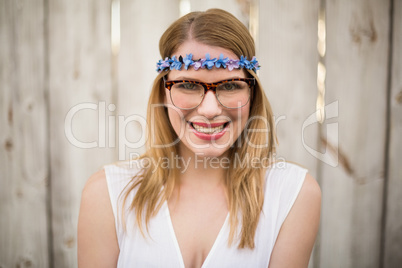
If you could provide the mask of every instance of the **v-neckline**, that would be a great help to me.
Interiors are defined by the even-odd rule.
[[[166,200],[164,204],[165,208],[167,217],[168,224],[170,231],[171,237],[175,246],[176,251],[178,259],[179,259],[180,265],[181,268],[185,268],[184,261],[176,235],[174,230],[173,223],[171,218],[169,209],[167,201]],[[209,251],[207,256],[201,266],[201,268],[205,268],[209,261],[209,259],[211,259],[216,247],[217,247],[219,242],[222,238],[224,231],[225,231],[229,216],[228,212],[227,215],[223,224],[220,229],[218,234],[210,250]]]

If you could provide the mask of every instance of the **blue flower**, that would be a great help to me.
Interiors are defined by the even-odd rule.
[[[190,53],[188,56],[186,53],[186,57],[183,58],[184,67],[187,71],[190,65],[191,67],[194,63],[194,61],[192,59],[193,55]]]
[[[218,68],[220,68],[222,66],[224,68],[226,68],[226,64],[229,60],[229,58],[228,57],[224,59],[223,57],[223,53],[222,55],[221,53],[219,59],[215,62],[215,66]]]
[[[231,71],[234,69],[238,69],[239,67],[239,60],[234,60],[230,59],[227,63],[227,66],[230,72]]]
[[[162,64],[165,62],[163,60],[159,60],[156,65],[157,69],[155,69],[159,72],[161,72],[164,68],[163,69]]]
[[[164,69],[162,67],[161,69],[162,60],[159,60],[156,65],[157,69],[156,67],[156,71],[160,72]]]
[[[202,63],[202,67],[205,68],[206,66],[209,70],[213,68],[212,67],[216,64],[214,63],[218,60],[216,58],[212,59],[210,59],[210,56],[208,52],[206,55],[205,61]]]
[[[159,60],[157,63],[157,70],[159,73],[167,69],[169,69],[171,64],[172,60],[167,57],[166,56],[165,60]]]
[[[240,60],[239,61],[239,67],[243,67],[249,69],[250,63],[247,59],[247,57],[241,56]]]
[[[175,58],[177,57],[175,56],[174,55],[171,59],[172,62],[170,66],[170,70],[177,69],[175,70],[180,70],[182,66],[182,62],[181,62]]]
[[[260,68],[260,66],[255,56],[251,59],[250,64],[252,66],[251,70],[252,68],[255,72],[255,70],[259,70]]]

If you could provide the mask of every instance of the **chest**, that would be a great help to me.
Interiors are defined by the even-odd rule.
[[[190,200],[183,199],[179,202],[173,202],[169,203],[169,208],[170,218],[176,238],[185,267],[201,267],[205,261],[214,245],[220,237],[223,231],[228,225],[228,210],[225,198],[214,198],[197,200],[197,198],[190,198]]]
[[[117,268],[128,267],[151,267],[183,268],[200,267],[204,268],[219,267],[241,268],[248,267],[268,267],[269,258],[275,241],[275,234],[267,231],[278,227],[269,225],[277,223],[266,217],[261,218],[262,227],[263,232],[257,230],[256,239],[256,246],[254,250],[246,249],[238,249],[236,245],[228,246],[229,229],[230,229],[228,217],[223,216],[223,223],[220,230],[214,232],[219,234],[215,236],[205,237],[210,231],[204,231],[201,224],[195,226],[191,228],[185,228],[183,232],[177,224],[173,228],[173,223],[176,215],[170,215],[168,204],[165,202],[158,214],[153,217],[150,222],[148,231],[144,237],[134,223],[135,217],[129,214],[127,225],[127,232],[120,233],[119,238],[120,255]],[[210,220],[213,221],[211,216]]]

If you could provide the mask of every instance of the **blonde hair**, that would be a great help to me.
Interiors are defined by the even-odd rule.
[[[231,165],[227,171],[225,181],[227,189],[230,228],[229,245],[232,244],[238,232],[239,220],[238,215],[241,215],[241,226],[239,248],[254,248],[254,238],[264,200],[264,175],[262,167],[252,168],[247,161],[251,159],[270,159],[275,150],[276,139],[271,108],[255,72],[249,71],[249,75],[257,79],[251,98],[250,113],[251,123],[247,125],[238,139],[229,150],[229,155],[232,164],[236,159],[245,160],[246,168],[236,165]],[[253,39],[245,26],[231,14],[219,9],[211,9],[204,12],[192,12],[178,19],[165,31],[160,40],[159,47],[162,58],[169,57],[187,40],[194,40],[208,45],[221,47],[232,51],[239,57],[243,55],[250,59],[255,55],[255,48]],[[157,161],[149,161],[149,168],[145,169],[132,180],[133,183],[128,186],[124,195],[123,207],[125,207],[129,193],[137,187],[137,193],[128,208],[136,213],[136,221],[143,235],[144,222],[148,232],[148,224],[151,218],[157,214],[164,202],[170,198],[179,178],[178,169],[170,169],[159,166],[154,166]],[[168,159],[174,163],[173,157],[178,154],[178,146],[160,146],[174,143],[177,137],[170,123],[166,108],[154,109],[154,105],[164,103],[165,93],[162,77],[167,73],[161,73],[156,78],[153,85],[148,105],[147,118],[148,126],[151,126],[148,136],[147,151],[139,159]],[[269,132],[247,131],[251,129],[265,129]],[[248,146],[249,142],[256,146]],[[265,119],[267,123],[260,119]]]

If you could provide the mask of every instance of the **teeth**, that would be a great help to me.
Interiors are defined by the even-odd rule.
[[[207,134],[212,134],[221,132],[224,128],[224,124],[218,127],[211,128],[205,127],[200,126],[195,124],[192,124],[194,128],[197,132],[199,132]]]

